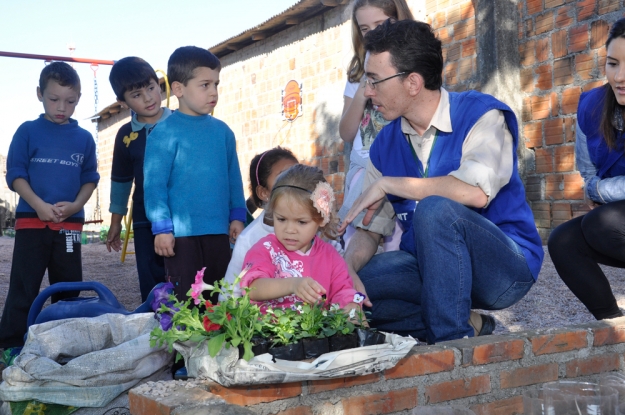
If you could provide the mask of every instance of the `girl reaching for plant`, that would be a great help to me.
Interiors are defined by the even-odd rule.
[[[256,207],[263,209],[267,203],[277,176],[299,162],[290,150],[278,146],[256,155],[252,160],[250,166],[250,183],[251,197]],[[263,212],[246,227],[237,239],[231,259],[227,269],[225,280],[232,285],[236,277],[241,271],[246,253],[260,239],[274,232],[272,220]],[[241,296],[240,286],[236,285],[233,292],[235,296]],[[220,301],[224,296],[220,294]]]
[[[337,303],[343,308],[349,310],[358,308],[365,298],[353,288],[353,283],[344,260],[330,244],[323,241],[317,234],[322,234],[331,239],[336,239],[338,220],[334,211],[334,198],[333,189],[326,181],[321,170],[306,165],[296,165],[279,175],[271,192],[267,209],[264,215],[273,218],[275,234],[268,235],[258,241],[250,250],[245,257],[244,263],[251,268],[241,280],[241,287],[250,287],[250,299],[267,307],[278,308],[290,307],[297,302],[316,303],[325,295],[329,304]]]
[[[397,20],[413,19],[412,14],[405,0],[356,0],[352,7],[352,39],[354,54],[347,72],[347,81],[344,92],[344,104],[342,116],[339,125],[339,134],[344,141],[353,144],[350,156],[350,164],[345,183],[346,188],[344,202],[339,212],[339,218],[344,219],[353,203],[361,194],[365,171],[369,160],[369,149],[380,130],[392,120],[385,120],[373,105],[370,99],[366,98],[364,94],[365,84],[364,68],[365,54],[363,43],[364,37],[368,31],[372,30],[388,19]],[[398,250],[402,231],[397,221],[393,235],[384,238],[384,251]],[[343,237],[346,245],[355,231],[354,227],[348,226]]]

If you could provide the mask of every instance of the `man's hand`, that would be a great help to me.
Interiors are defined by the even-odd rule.
[[[58,211],[58,222],[61,222],[79,211],[82,207],[73,202],[62,201],[64,202],[58,202],[54,205]]]
[[[320,300],[322,296],[326,291],[323,286],[313,279],[309,277],[302,278],[291,278],[292,286],[292,293],[296,295],[300,298],[306,303],[313,304]]]
[[[159,234],[155,236],[155,243],[154,241],[156,255],[157,254],[164,257],[171,257],[175,255],[174,251],[175,239],[172,233],[162,233],[164,234]]]
[[[352,313],[352,310],[355,310],[355,313],[361,312],[362,314],[362,309],[360,305],[352,302],[353,303],[348,303],[343,309],[344,312],[349,315]],[[350,315],[350,321],[355,324],[357,324],[362,323],[362,327],[366,327],[367,328],[369,327],[368,322],[364,319],[361,323],[358,319],[355,314],[352,318]]]
[[[352,279],[354,285],[354,289],[365,296],[365,299],[362,304],[368,307],[372,307],[372,303],[368,297],[366,291],[364,284],[363,284],[358,275],[351,266],[348,266],[348,271]]]
[[[343,232],[348,225],[364,210],[366,210],[364,218],[362,222],[365,226],[369,224],[373,216],[383,202],[386,195],[384,188],[385,177],[382,177],[371,184],[355,201],[338,230],[339,232]]]
[[[121,248],[122,243],[120,237],[122,227],[121,223],[117,223],[111,220],[111,222],[106,241],[106,246],[109,253],[112,249],[117,252],[119,252]]]
[[[229,230],[230,242],[234,244],[236,240],[243,230],[244,228],[244,223],[238,220],[234,220],[230,223]]]

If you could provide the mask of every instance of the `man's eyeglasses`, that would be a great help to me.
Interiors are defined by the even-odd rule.
[[[401,72],[396,74],[380,80],[374,81],[368,78],[365,79],[365,85],[370,87],[370,88],[375,90],[377,84],[381,83],[388,80],[405,74],[407,72]]]

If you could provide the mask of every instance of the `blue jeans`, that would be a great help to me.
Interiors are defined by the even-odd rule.
[[[368,295],[373,304],[371,318],[373,326],[381,330],[406,334],[435,343],[474,335],[473,329],[468,322],[471,308],[494,310],[506,308],[520,300],[530,289],[535,282],[522,251],[518,245],[491,222],[467,207],[451,200],[437,196],[431,196],[418,202],[413,221],[416,252],[396,251],[375,255],[359,273]]]

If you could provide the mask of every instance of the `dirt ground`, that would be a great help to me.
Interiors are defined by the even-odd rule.
[[[595,321],[593,317],[560,280],[547,253],[538,281],[524,299],[508,309],[488,313],[495,317],[497,321],[496,333],[516,332],[531,329],[561,327]],[[97,281],[103,283],[115,294],[122,305],[131,310],[140,305],[140,296],[134,255],[128,255],[124,264],[120,262],[120,253],[107,252],[105,245],[101,243],[82,245],[83,273],[84,281]],[[14,238],[0,237],[0,311],[4,308],[8,287]],[[620,307],[625,309],[625,274],[623,270],[605,267],[605,269]],[[44,278],[42,289],[48,286],[47,278]],[[132,250],[131,242],[128,250]],[[93,293],[82,294],[88,296]]]

